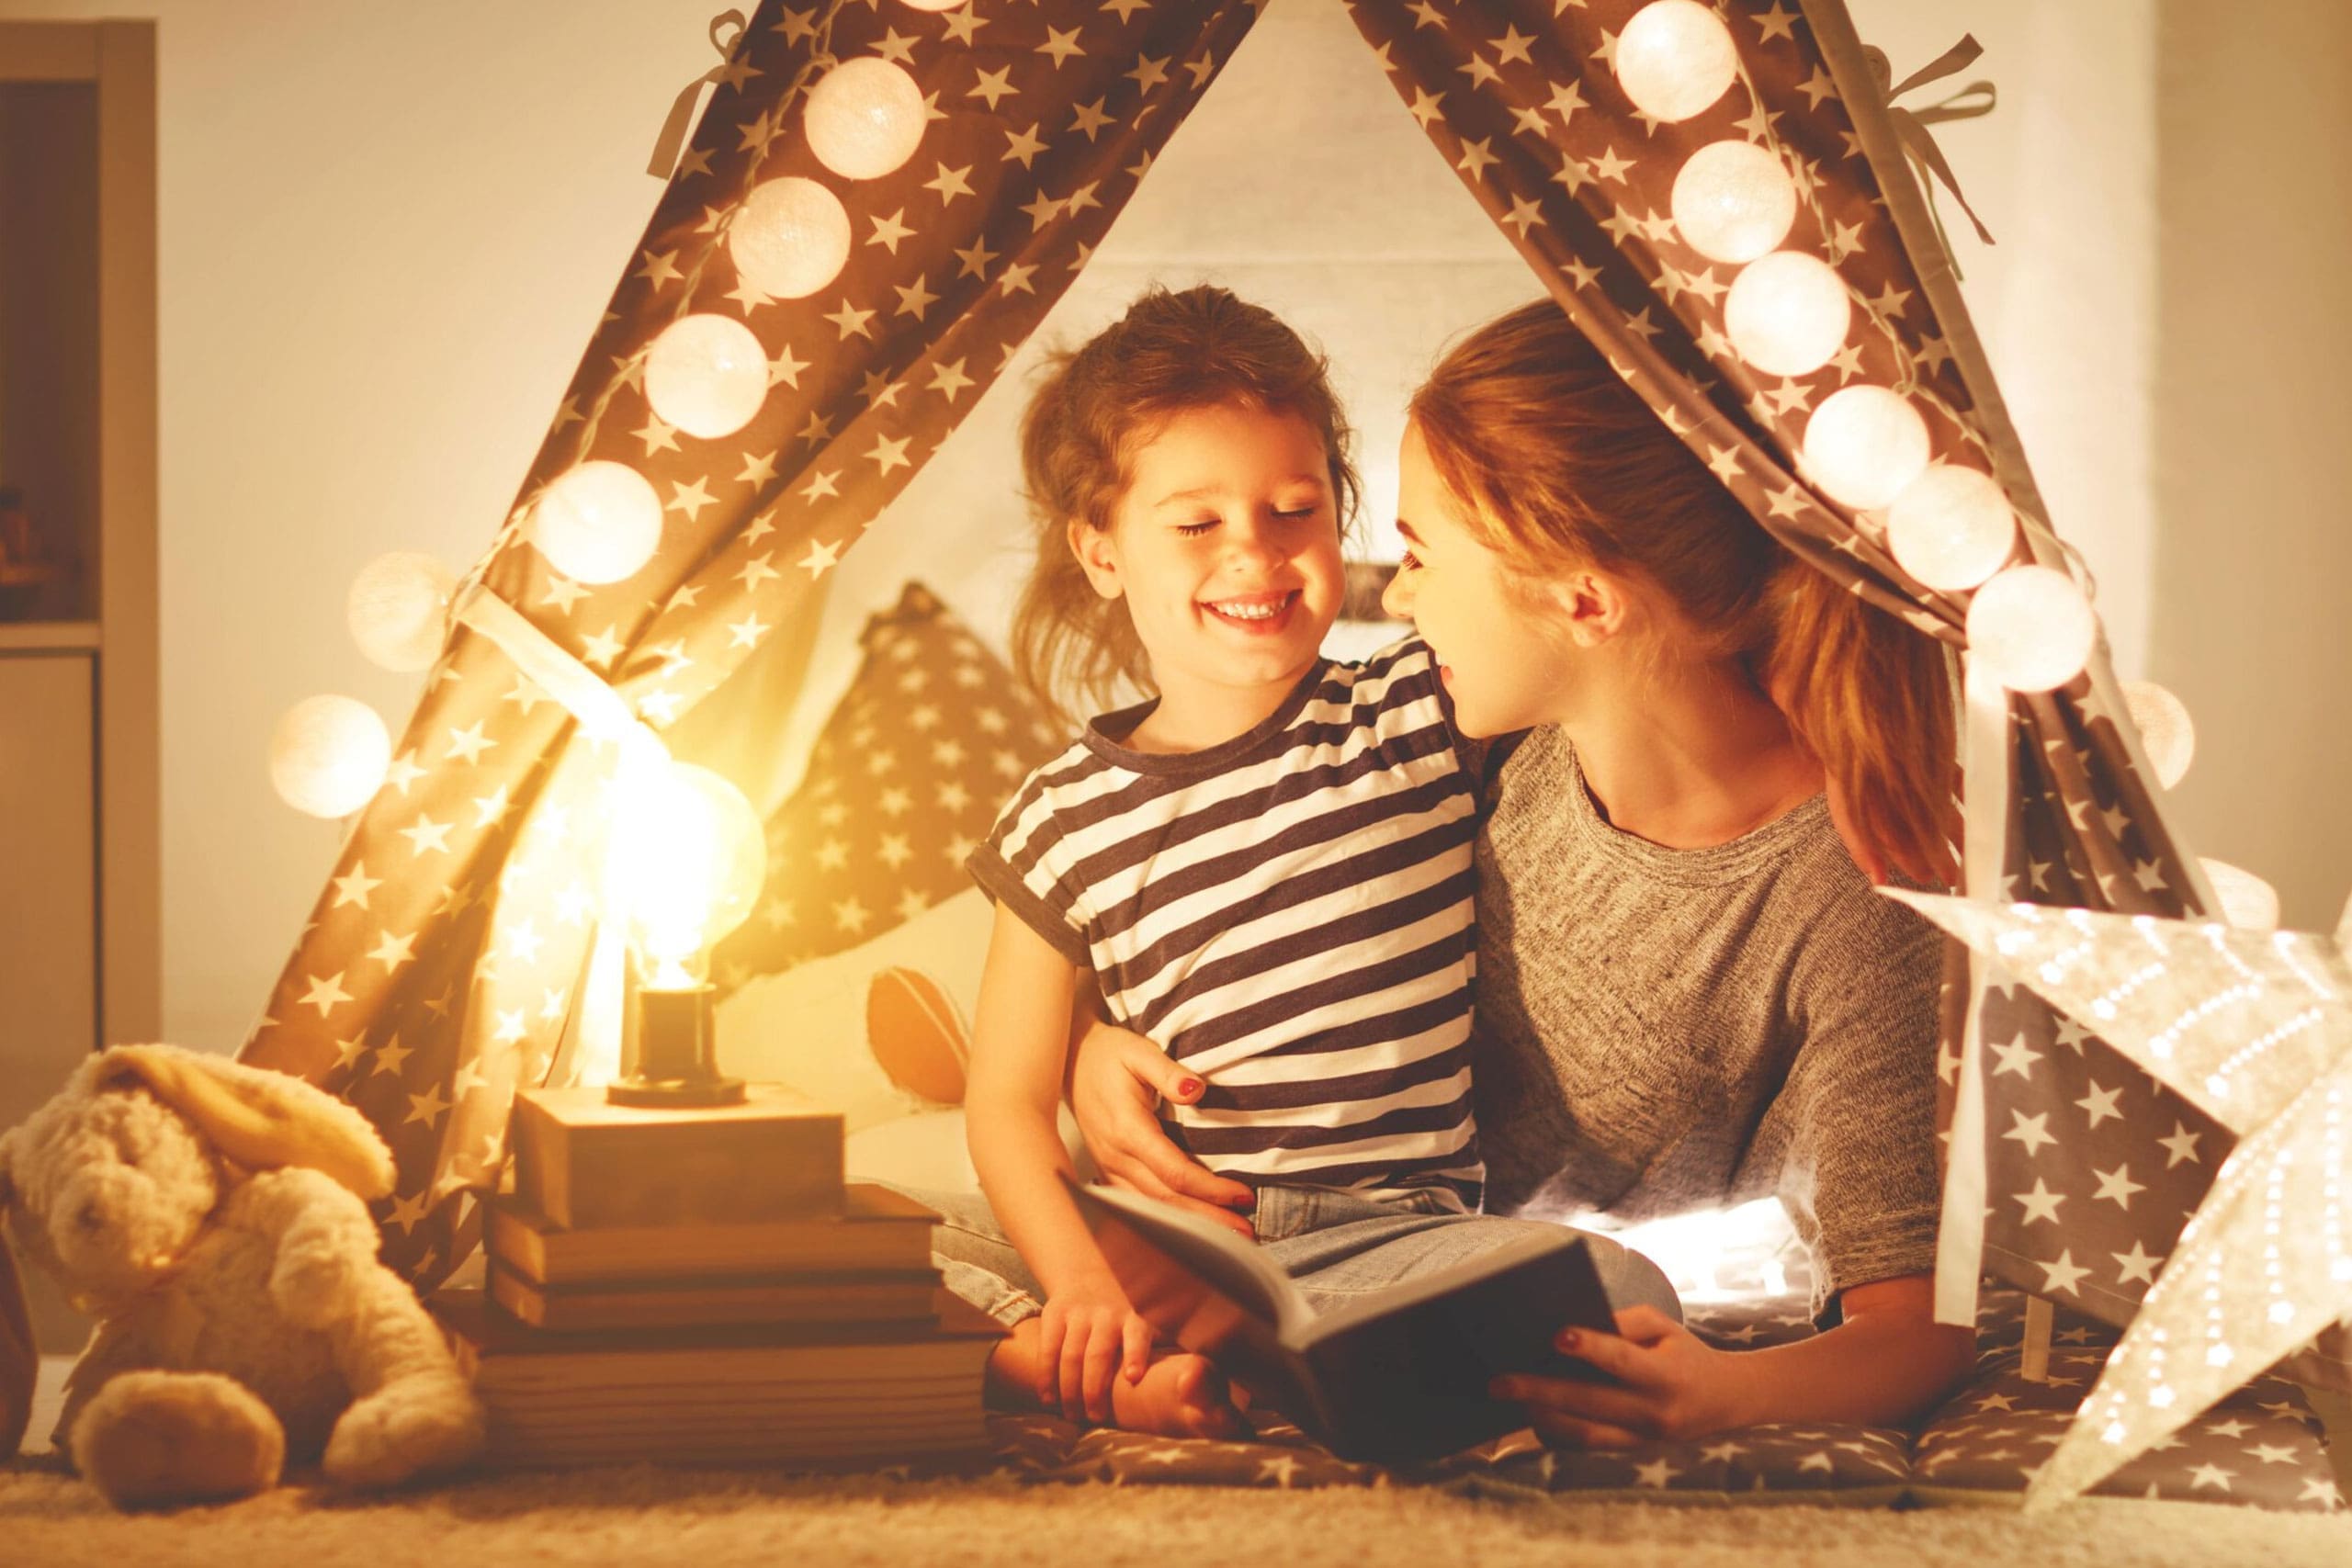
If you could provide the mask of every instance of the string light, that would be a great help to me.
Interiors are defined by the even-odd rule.
[[[1864,383],[1829,395],[1808,419],[1802,444],[1808,477],[1831,498],[1859,511],[1885,507],[1927,468],[1930,442],[1925,423],[1909,400],[1886,389]]]
[[[1770,254],[1745,266],[1734,280],[1724,303],[1726,334],[1742,359],[1768,374],[1791,377],[1807,374],[1828,362],[1844,342],[1850,323],[1851,305],[1846,287],[1827,263],[1804,253],[1785,251]]]
[[[273,729],[268,750],[268,771],[273,786],[286,803],[309,815],[330,819],[345,817],[365,806],[381,786],[392,759],[390,739],[385,724],[374,709],[352,697],[322,694],[299,701],[283,714]]]
[[[456,579],[435,557],[417,552],[390,552],[368,563],[355,578],[346,599],[346,624],[362,654],[381,668],[402,673],[427,669],[438,656],[446,638],[446,615]]]
[[[2152,682],[2131,682],[2122,684],[2122,693],[2130,716],[2139,731],[2143,747],[2163,789],[2176,788],[2194,760],[2195,728],[2187,706],[2169,690]]]
[[[2281,913],[2278,891],[2263,878],[2231,863],[2201,857],[2199,862],[2214,889],[2221,905],[2222,917],[2232,926],[2243,930],[2263,931],[2277,930]]]
[[[760,341],[745,325],[730,318],[710,313],[692,313],[673,321],[655,339],[649,351],[645,372],[647,399],[654,412],[666,422],[698,437],[715,438],[741,429],[757,413],[769,388],[769,363]]]
[[[965,4],[967,0],[902,0],[903,4],[919,10],[936,13],[954,9]]]
[[[1738,266],[1770,253],[1788,234],[1799,206],[1795,186],[1781,159],[1768,150],[1738,138],[1713,142],[1689,156],[1678,174],[1670,194],[1670,214],[1684,241],[1711,260]]]
[[[865,180],[889,174],[906,163],[919,144],[927,116],[923,96],[911,75],[894,62],[872,56],[844,61],[825,73],[808,93],[805,126],[808,147],[827,168],[847,179]]]
[[[1970,657],[1976,659],[2007,689],[2022,692],[2046,691],[2063,685],[2082,672],[2097,642],[2097,618],[2073,580],[2064,572],[2040,566],[2018,566],[2001,571],[1977,590],[1967,613],[1966,626]]]
[[[660,541],[662,508],[651,485],[632,467],[610,460],[592,459],[569,469],[548,486],[533,507],[531,539],[560,572],[582,583],[598,584],[620,581],[635,574],[650,558]]]
[[[2015,547],[2017,526],[2008,501],[1996,481],[1980,470],[1957,465],[1935,464],[1904,488],[1890,505],[1887,525],[1888,544],[1899,565],[1922,584],[1941,592],[1960,592],[1978,586],[2006,564]]]
[[[1730,33],[1713,10],[1691,0],[1655,0],[1630,17],[1616,41],[1612,62],[1620,85],[1639,111],[1656,120],[1677,123],[1699,114],[1721,98],[1737,74],[1737,53]]]
[[[742,279],[764,294],[782,300],[810,297],[831,282],[845,265],[852,243],[851,221],[842,202],[820,183],[799,176],[787,176],[760,183],[745,197],[728,230],[729,251]]]

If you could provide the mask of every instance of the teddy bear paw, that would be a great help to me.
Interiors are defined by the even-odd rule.
[[[399,1380],[354,1403],[336,1422],[323,1456],[322,1467],[328,1478],[341,1484],[361,1487],[391,1487],[425,1473],[454,1469],[479,1455],[484,1441],[484,1414],[468,1384],[454,1377],[426,1376]]]
[[[285,1433],[277,1417],[250,1389],[226,1377],[209,1373],[137,1371],[119,1374],[107,1382],[75,1419],[67,1443],[74,1465],[110,1503],[126,1510],[241,1498],[277,1484],[284,1461]]]

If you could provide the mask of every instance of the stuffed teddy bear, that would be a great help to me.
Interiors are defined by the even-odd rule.
[[[483,1444],[484,1415],[441,1335],[406,1282],[378,1260],[379,1235],[365,1201],[391,1192],[394,1165],[380,1137],[355,1109],[293,1076],[166,1045],[118,1045],[84,1062],[56,1098],[0,1139],[0,1216],[22,1257],[50,1272],[98,1325],[70,1378],[56,1438],[77,1469],[119,1508],[237,1498],[276,1484],[285,1463],[320,1460],[329,1480],[356,1487],[389,1486],[470,1460]],[[0,1399],[6,1453],[22,1435],[22,1397]],[[12,1262],[0,1252],[0,1303],[21,1297]]]

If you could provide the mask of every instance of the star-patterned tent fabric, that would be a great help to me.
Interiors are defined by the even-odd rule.
[[[1761,523],[1797,555],[1924,633],[1964,651],[1966,596],[1935,592],[1907,576],[1887,549],[1883,514],[1855,512],[1810,484],[1796,457],[1810,412],[1840,388],[1871,383],[1902,393],[1927,422],[1935,460],[1993,474],[2017,506],[2034,560],[2066,569],[1887,112],[1885,96],[1838,0],[1717,0],[1738,52],[1737,79],[1713,107],[1681,122],[1657,122],[1637,110],[1613,75],[1617,38],[1645,0],[1350,0],[1355,21],[1427,136],[1580,329]],[[2069,1024],[2020,987],[1969,984],[1966,953],[1949,945],[1939,1122],[1964,1141],[1980,1126],[1986,1174],[1981,1259],[1989,1271],[2112,1323],[2127,1323],[2233,1140],[2229,1132],[2108,1045]],[[2202,871],[2165,824],[2102,647],[2084,674],[2051,694],[2000,695],[1969,738],[1971,827],[1997,841],[1973,846],[1984,896],[2175,917],[2219,909]],[[1760,375],[1733,350],[1724,315],[1731,272],[1686,243],[1670,214],[1674,178],[1693,152],[1732,137],[1771,149],[1796,179],[1801,211],[1783,246],[1828,261],[1848,288],[1856,322],[1838,355],[1812,375]],[[1945,1210],[1972,1293],[1977,1262],[1964,1185]],[[1961,1103],[1962,1060],[1974,1066],[1982,1116]]]
[[[468,583],[514,607],[657,730],[702,701],[788,615],[990,385],[1077,271],[1256,16],[1250,0],[1069,0],[929,11],[872,0],[765,0],[734,40],[707,107],[613,295],[504,526]],[[618,748],[591,743],[569,712],[487,637],[461,626],[433,671],[384,787],[359,818],[243,1057],[321,1081],[368,1114],[393,1147],[397,1194],[379,1208],[387,1260],[426,1285],[444,1276],[474,1241],[471,1193],[496,1179],[513,1091],[545,1080],[582,996],[597,902],[587,867],[599,863]],[[526,536],[530,502],[552,479],[592,457],[627,462],[653,482],[666,507],[658,555],[627,580],[595,588],[559,576]],[[695,310],[745,321],[770,356],[770,394],[758,415],[735,435],[706,441],[662,422],[645,397],[646,349],[664,326]],[[839,196],[853,222],[849,261],[831,282],[804,299],[771,299],[737,274],[725,242],[739,204],[755,185],[787,175],[818,181]],[[911,76],[925,103],[925,131],[912,158],[882,176],[851,181],[821,166],[801,129],[807,94],[838,61],[888,60]]]

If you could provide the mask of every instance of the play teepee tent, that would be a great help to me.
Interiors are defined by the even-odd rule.
[[[987,389],[1073,276],[1257,15],[1246,0],[770,0],[729,36],[710,100],[613,293],[505,525],[460,589],[452,633],[382,786],[361,815],[243,1055],[322,1082],[370,1115],[399,1157],[386,1253],[421,1282],[439,1279],[472,1243],[471,1196],[496,1181],[512,1093],[546,1078],[563,1042],[607,1038],[616,981],[595,877],[617,759],[700,705],[737,703],[728,677],[781,627]],[[1965,655],[1966,892],[2161,917],[2213,910],[2208,877],[2165,824],[2137,735],[1975,341],[1909,156],[1934,158],[1833,0],[1355,0],[1352,17],[1426,137],[1577,325],[1769,530],[1851,590]],[[1964,1319],[1982,1267],[2109,1321],[2126,1322],[2232,1141],[2226,1128],[1954,945],[1942,1067],[1950,1150],[1941,1305]],[[2058,1228],[1995,1194],[2079,1193]],[[632,517],[650,552],[614,546]]]

